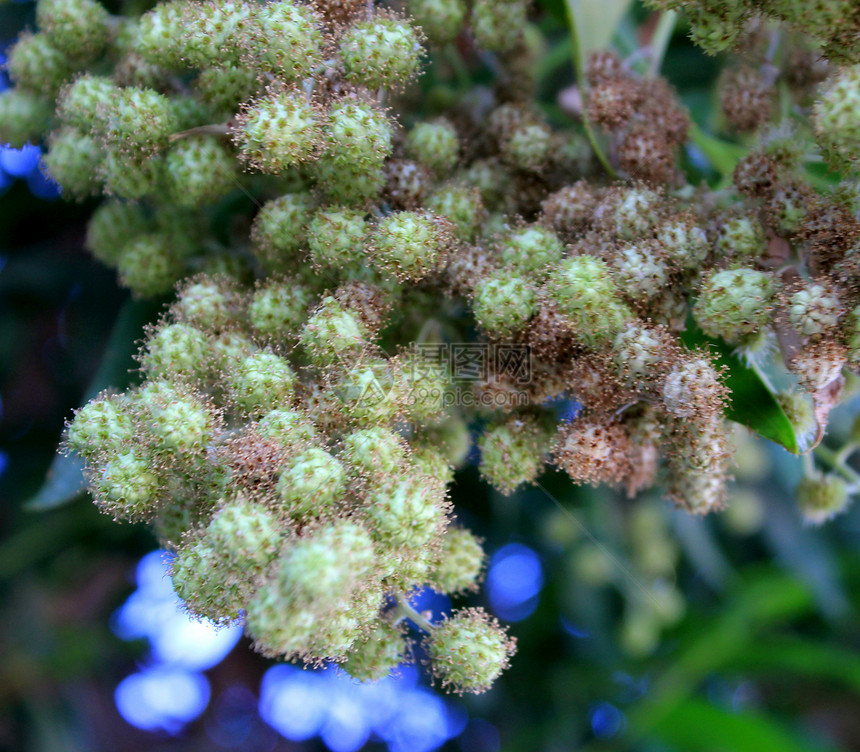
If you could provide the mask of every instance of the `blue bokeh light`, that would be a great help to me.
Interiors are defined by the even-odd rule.
[[[530,548],[522,544],[514,543],[502,547],[491,558],[487,580],[488,595],[493,609],[498,616],[507,621],[519,621],[531,615],[537,606],[539,593],[544,581],[542,566],[536,553]]]
[[[620,732],[624,727],[626,720],[624,714],[617,707],[610,703],[606,702],[600,702],[592,705],[589,713],[592,730],[595,736],[601,739],[611,738]]]
[[[37,169],[42,153],[40,148],[31,144],[26,144],[20,149],[9,147],[4,147],[0,148],[0,168],[9,175],[15,177],[25,177]]]
[[[58,183],[47,176],[41,169],[37,168],[32,171],[26,176],[26,180],[28,187],[33,195],[42,200],[49,201],[57,199],[61,194],[61,189]]]
[[[208,680],[201,674],[163,666],[157,666],[129,675],[116,687],[115,702],[120,713],[128,723],[144,730],[163,730],[172,734],[179,733],[185,724],[199,716],[208,704],[210,692]]]

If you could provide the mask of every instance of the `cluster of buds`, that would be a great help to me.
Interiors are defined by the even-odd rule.
[[[798,134],[774,128],[735,169],[733,186],[716,191],[684,185],[676,154],[688,135],[689,117],[664,79],[636,77],[618,57],[600,52],[588,62],[587,117],[611,133],[612,157],[625,180],[599,181],[583,131],[552,128],[536,105],[523,67],[525,3],[449,0],[407,3],[413,20],[365,2],[279,0],[260,6],[224,0],[167,0],[138,18],[108,16],[94,0],[41,0],[39,33],[22,38],[9,54],[9,71],[18,86],[0,95],[0,139],[22,141],[48,135],[47,167],[70,198],[106,194],[88,226],[87,245],[138,296],[176,295],[166,316],[148,332],[140,357],[143,383],[124,394],[104,394],[79,411],[68,427],[67,446],[85,458],[96,504],[115,518],[150,521],[164,546],[174,550],[174,585],[192,612],[222,622],[241,618],[262,653],[314,662],[335,661],[357,679],[378,679],[412,653],[405,617],[427,632],[425,647],[437,679],[457,691],[483,691],[504,669],[515,645],[484,611],[466,608],[435,626],[410,609],[408,593],[422,586],[454,595],[475,589],[485,560],[479,539],[458,524],[446,489],[477,443],[481,476],[501,493],[512,493],[553,465],[577,483],[610,484],[634,495],[661,482],[670,498],[694,515],[724,507],[731,455],[725,411],[730,395],[711,351],[686,347],[681,336],[691,323],[756,359],[780,360],[799,387],[784,397],[785,413],[817,441],[842,384],[842,368],[860,365],[859,219],[851,190],[820,194],[803,178]],[[491,57],[499,66],[496,89],[471,91],[442,111],[409,113],[400,127],[396,99],[419,70],[425,38],[438,45],[457,38],[463,65]],[[824,94],[815,123],[834,153],[852,155],[857,135],[833,93],[853,87],[849,72]],[[486,359],[468,380],[441,354],[463,344],[478,346]],[[718,44],[714,19],[696,18],[697,35]],[[737,128],[764,126],[741,109],[729,114]],[[526,353],[515,372],[500,352]],[[559,400],[574,408],[559,420]],[[749,84],[740,74],[725,86]],[[738,2],[738,24],[749,14]]]

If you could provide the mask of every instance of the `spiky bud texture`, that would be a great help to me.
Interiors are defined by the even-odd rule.
[[[704,282],[699,292],[699,297],[693,310],[696,320],[705,332],[712,336],[721,337],[731,343],[736,343],[761,329],[768,324],[774,297],[774,284],[770,275],[750,268],[742,268],[721,271],[711,274]]]
[[[387,17],[378,14],[373,20],[359,22],[347,30],[340,42],[339,52],[348,80],[373,90],[384,87],[395,88],[402,86],[417,70],[421,52],[419,35],[408,23],[395,17]]]
[[[805,521],[813,525],[819,525],[831,519],[845,510],[850,500],[846,482],[837,475],[823,475],[813,477],[803,478],[796,490],[797,501]]]
[[[549,442],[544,430],[535,419],[529,416],[516,416],[487,428],[478,441],[481,457],[479,468],[483,477],[496,489],[507,495],[523,484],[533,482],[542,470]]]

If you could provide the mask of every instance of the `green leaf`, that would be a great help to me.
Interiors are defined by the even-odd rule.
[[[139,301],[129,299],[119,311],[106,346],[98,369],[86,390],[83,402],[87,402],[106,388],[123,389],[131,380],[130,370],[134,364],[133,356],[137,348],[137,343],[145,325],[155,317],[160,307],[158,303]],[[27,511],[42,511],[69,504],[84,491],[83,462],[78,456],[56,455],[48,471],[42,488],[23,505]]]
[[[726,411],[726,417],[748,427],[760,435],[780,445],[792,453],[797,454],[799,450],[793,426],[771,391],[756,372],[742,363],[730,347],[723,342],[706,336],[701,330],[694,326],[689,326],[681,338],[688,347],[706,347],[714,357],[717,364],[725,369],[725,383],[731,393],[731,402]]]
[[[565,0],[575,38],[575,54],[579,57],[580,70],[584,69],[584,63],[589,53],[608,48],[617,26],[632,3],[632,0]]]

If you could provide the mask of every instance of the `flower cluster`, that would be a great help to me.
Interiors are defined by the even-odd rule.
[[[804,152],[817,146],[808,134],[771,126],[768,87],[781,76],[831,162],[857,161],[858,75],[851,66],[833,74],[809,113],[809,84],[787,54],[763,71],[745,62],[723,78],[724,112],[733,129],[759,132],[755,147],[735,167],[732,183],[713,190],[685,184],[679,152],[688,137],[689,117],[666,80],[642,76],[611,52],[590,57],[581,103],[589,123],[603,129],[620,180],[606,182],[580,125],[553,128],[535,103],[524,2],[409,1],[411,19],[363,2],[278,0],[260,6],[226,0],[166,0],[139,17],[110,17],[95,0],[40,0],[38,33],[20,38],[8,56],[15,88],[0,94],[0,138],[19,142],[48,134],[47,168],[71,198],[105,194],[89,223],[86,245],[138,296],[176,294],[165,317],[148,331],[140,356],[142,383],[124,394],[105,393],[79,411],[68,427],[67,446],[85,458],[96,503],[117,518],[151,521],[162,543],[175,550],[174,585],[192,612],[221,621],[242,618],[261,652],[309,661],[337,661],[356,678],[377,679],[411,654],[404,616],[429,633],[425,645],[436,678],[457,691],[483,691],[505,667],[515,647],[503,629],[480,609],[462,609],[435,626],[409,608],[408,592],[423,585],[451,595],[475,589],[484,559],[479,539],[457,523],[446,489],[477,441],[480,474],[501,493],[512,493],[553,465],[577,483],[606,483],[634,495],[659,483],[679,506],[699,515],[725,506],[731,451],[725,412],[731,396],[713,352],[684,345],[690,325],[735,347],[753,363],[781,366],[796,383],[778,402],[800,434],[819,441],[848,369],[860,365],[860,223],[855,185],[820,192],[803,169]],[[474,88],[424,113],[408,89],[430,45],[455,40],[464,66],[493,60],[495,89]],[[673,3],[690,9],[694,36],[712,50],[727,48],[751,22],[752,10],[738,3]],[[526,380],[495,358],[469,382],[429,353],[453,342],[513,346],[528,354]],[[828,479],[811,480],[799,490],[810,519],[819,521],[847,504],[848,489]],[[830,3],[840,22],[820,18],[812,32],[845,59],[854,54],[845,31],[858,22],[852,4]],[[769,14],[793,24],[805,2]],[[746,55],[768,56],[751,30]],[[558,401],[577,406],[560,420]]]

